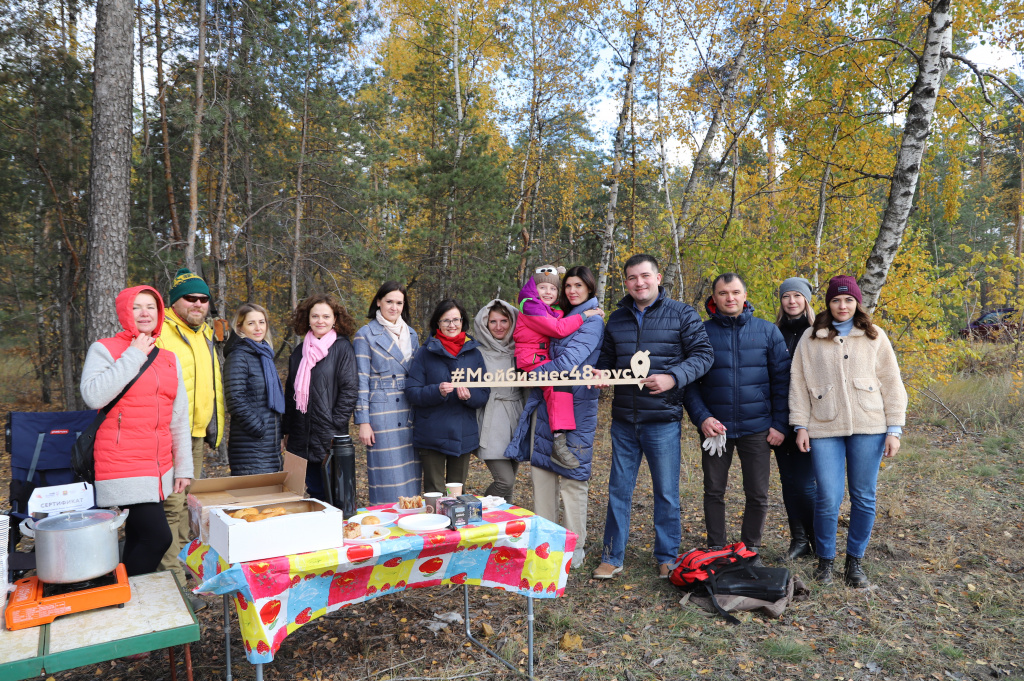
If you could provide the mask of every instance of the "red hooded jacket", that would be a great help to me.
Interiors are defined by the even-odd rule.
[[[132,478],[135,486],[152,484],[158,500],[164,499],[166,495],[161,482],[173,468],[171,425],[174,401],[178,390],[177,360],[172,352],[154,347],[151,352],[159,353],[151,366],[145,371],[109,414],[97,433],[94,451],[96,479],[98,492],[104,481]],[[164,318],[164,304],[158,292],[150,286],[136,286],[122,291],[116,298],[116,311],[124,331],[100,341],[116,362],[139,334],[134,320],[133,305],[139,293],[145,291],[156,297],[158,320],[152,336],[157,339],[162,329]]]

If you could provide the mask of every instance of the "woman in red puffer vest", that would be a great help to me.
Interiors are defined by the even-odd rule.
[[[128,576],[155,571],[172,540],[161,502],[170,494],[182,492],[191,481],[193,470],[187,394],[183,383],[180,365],[174,353],[154,347],[164,321],[164,305],[158,292],[148,285],[124,289],[115,299],[118,318],[124,330],[110,338],[101,339],[90,346],[83,369],[80,388],[83,399],[90,408],[99,409],[108,405],[137,374],[138,379],[110,412],[98,430],[94,448],[97,507],[117,506],[129,510],[123,559]],[[138,374],[152,352],[160,353],[144,373]]]

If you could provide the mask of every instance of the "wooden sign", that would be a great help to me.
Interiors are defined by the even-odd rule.
[[[489,372],[478,369],[469,369],[457,368],[452,371],[451,383],[456,387],[477,388],[565,386],[620,385],[635,385],[643,388],[642,380],[646,378],[650,369],[649,350],[635,352],[630,361],[630,369],[598,370],[589,365],[575,366],[570,370],[558,372],[546,371],[542,367],[534,371],[500,370],[496,372]]]

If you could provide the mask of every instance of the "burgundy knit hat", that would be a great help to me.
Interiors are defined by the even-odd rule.
[[[826,306],[830,303],[831,299],[838,295],[849,295],[855,298],[858,303],[862,304],[862,293],[855,277],[848,275],[842,275],[831,278],[825,297]]]

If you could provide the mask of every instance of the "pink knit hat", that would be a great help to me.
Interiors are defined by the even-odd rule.
[[[848,295],[854,297],[858,303],[862,303],[862,293],[854,276],[847,275],[841,275],[831,278],[825,297],[826,305],[830,303],[831,299],[838,295]]]

